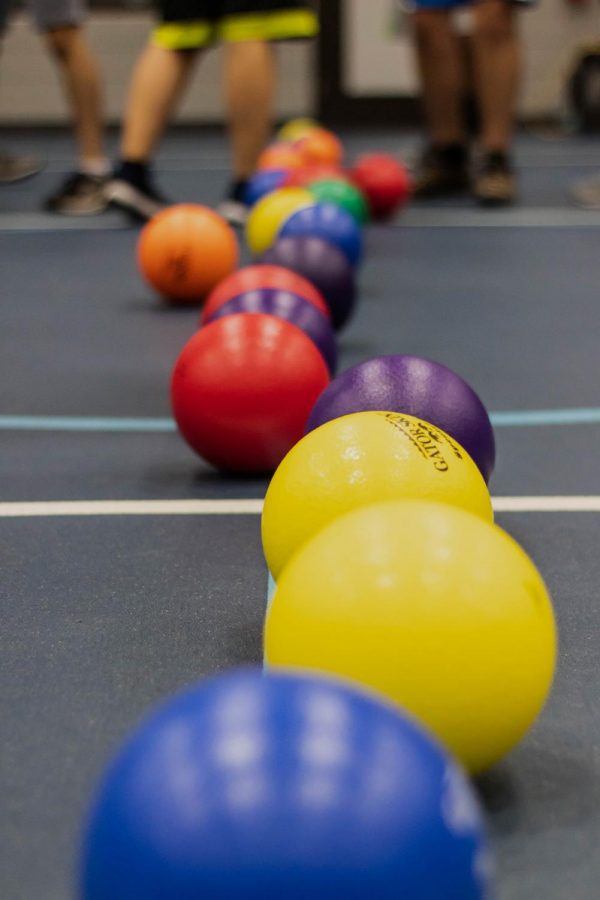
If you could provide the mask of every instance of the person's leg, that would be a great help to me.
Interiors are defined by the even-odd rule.
[[[197,48],[181,49],[162,46],[155,41],[160,27],[152,41],[145,48],[135,67],[129,90],[120,145],[120,158],[115,168],[112,179],[107,186],[106,195],[110,203],[124,210],[137,219],[144,220],[151,217],[168,203],[154,185],[150,167],[153,153],[188,82],[197,58]]]
[[[514,7],[506,0],[484,0],[473,7],[474,22],[473,43],[476,88],[481,120],[481,148],[487,152],[499,151],[505,153],[510,149],[515,119],[517,98],[520,76],[520,55],[519,40],[516,27]]]
[[[231,145],[232,167],[232,181],[227,198],[217,208],[232,224],[242,225],[247,215],[245,196],[246,182],[255,170],[258,158],[272,132],[274,104],[277,82],[277,64],[275,43],[280,41],[313,38],[318,32],[318,20],[311,3],[306,0],[227,0],[221,4],[222,12],[216,23],[216,36],[225,43],[224,94]]]
[[[276,59],[273,45],[264,41],[247,41],[228,44],[226,48],[224,75],[224,89],[232,152],[232,173],[235,181],[245,181],[254,172],[258,157],[268,140],[272,130],[273,108],[276,85]]]
[[[418,8],[413,17],[418,66],[421,84],[423,111],[428,144],[415,176],[414,193],[417,198],[464,190],[468,183],[467,161],[468,162],[466,125],[464,117],[465,76],[463,55],[458,37],[453,30],[449,8]]]
[[[463,119],[464,76],[461,53],[457,37],[453,31],[449,11],[437,9],[420,9],[415,12],[413,17],[418,67],[422,93],[422,103],[427,133],[431,143],[437,145],[464,143],[466,135]]]
[[[38,173],[43,167],[43,163],[38,159],[32,156],[17,155],[2,148],[0,152],[0,184],[10,184],[30,177]],[[12,0],[0,0],[0,50],[10,14],[12,8]]]
[[[475,78],[475,87],[479,108],[481,127],[480,141],[481,159],[480,167],[474,183],[474,194],[479,201],[485,204],[500,204],[512,202],[516,191],[515,179],[509,157],[513,134],[520,74],[520,50],[513,5],[507,0],[481,0],[474,8],[473,54]]]
[[[92,172],[96,169],[96,174],[106,174],[107,165],[103,144],[103,118],[101,77],[97,63],[82,29],[76,25],[49,28],[45,36],[48,45],[56,61],[62,76],[71,111],[81,170]]]
[[[172,50],[150,43],[146,47],[136,65],[130,86],[126,107],[120,149],[121,158],[126,161],[146,163],[151,159],[157,144],[187,84],[198,54],[191,50]]]

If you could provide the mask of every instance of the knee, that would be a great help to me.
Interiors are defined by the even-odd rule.
[[[475,35],[488,43],[498,44],[513,40],[516,35],[513,12],[510,2],[506,0],[483,0],[475,9]]]
[[[74,48],[79,35],[79,29],[74,26],[66,26],[50,29],[46,33],[46,42],[51,52],[59,62],[67,62]]]

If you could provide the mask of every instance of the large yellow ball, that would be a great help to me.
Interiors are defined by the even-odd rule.
[[[246,241],[251,251],[256,255],[265,251],[273,244],[282,225],[287,218],[303,207],[313,205],[315,201],[311,193],[303,188],[290,187],[277,190],[268,194],[256,203],[251,209],[246,226]]]
[[[334,419],[307,434],[290,450],[277,469],[267,491],[262,519],[263,548],[270,571],[276,579],[294,552],[309,538],[336,517],[357,507],[382,500],[408,498],[438,500],[461,506],[488,520],[493,519],[490,495],[482,475],[466,451],[444,432],[428,423],[409,415],[390,412],[366,411]]]
[[[388,502],[361,508],[340,517],[320,532],[295,555],[280,577],[265,625],[265,660],[268,665],[313,669],[352,679],[402,705],[427,725],[472,772],[484,770],[509,751],[520,740],[540,712],[549,691],[555,666],[556,640],[552,604],[538,570],[519,545],[500,528],[468,512],[446,504],[410,500]]]
[[[296,118],[285,123],[277,132],[276,136],[278,140],[293,142],[300,139],[305,136],[311,131],[320,127],[316,120],[309,118]]]

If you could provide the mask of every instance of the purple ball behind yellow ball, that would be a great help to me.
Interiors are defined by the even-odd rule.
[[[237,313],[263,313],[285,319],[302,330],[316,345],[321,353],[331,373],[335,373],[337,365],[337,349],[335,337],[331,326],[324,315],[311,303],[293,292],[277,289],[262,288],[240,294],[226,302],[209,317],[208,322]]]
[[[339,330],[345,326],[354,312],[356,301],[356,282],[353,268],[345,255],[336,247],[321,238],[305,236],[279,238],[272,247],[260,256],[259,262],[288,268],[312,282],[323,296],[330,310],[334,329]]]
[[[352,367],[335,378],[319,397],[309,417],[307,433],[332,419],[352,413],[371,410],[382,410],[407,413],[426,420],[452,436],[469,454],[488,483],[495,464],[495,442],[493,429],[486,408],[474,390],[457,374],[442,364],[420,357],[405,355],[392,355],[372,359]]]

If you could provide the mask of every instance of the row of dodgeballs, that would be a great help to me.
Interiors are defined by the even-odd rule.
[[[556,654],[553,607],[539,572],[520,546],[494,523],[487,482],[494,465],[494,437],[487,414],[477,395],[456,373],[434,362],[412,356],[388,356],[358,364],[334,379],[316,402],[304,436],[279,464],[266,493],[262,522],[264,554],[276,582],[264,625],[264,670],[241,669],[201,683],[167,701],[132,733],[107,770],[88,819],[82,855],[82,896],[89,900],[146,898],[228,900],[362,900],[370,894],[384,900],[490,900],[493,872],[483,813],[463,768],[477,774],[495,763],[515,746],[535,720],[550,689]]]
[[[488,900],[492,882],[488,841],[479,803],[463,769],[480,772],[511,750],[534,720],[549,690],[556,655],[552,606],[541,577],[522,549],[494,523],[487,485],[495,460],[494,436],[487,411],[475,393],[457,374],[436,363],[413,356],[384,357],[358,364],[330,381],[334,362],[305,319],[304,329],[282,313],[298,297],[332,327],[335,309],[325,284],[332,267],[286,269],[268,260],[229,275],[213,288],[202,311],[203,326],[184,349],[173,374],[172,395],[177,424],[190,444],[216,466],[244,471],[277,467],[266,494],[262,523],[264,553],[275,584],[265,623],[264,671],[243,669],[201,683],[167,701],[134,732],[110,764],[90,812],[82,851],[81,879],[84,900],[197,900],[363,900],[367,895],[383,900]],[[336,250],[335,244],[310,235],[283,237],[302,249],[314,241]],[[354,297],[354,269],[339,297]]]
[[[293,141],[280,134],[280,140],[265,150],[255,177],[248,183],[249,216],[245,236],[257,264],[235,271],[239,252],[234,232],[214,211],[192,205],[175,206],[160,213],[142,231],[137,255],[144,277],[171,302],[203,304],[200,328],[181,352],[172,378],[172,407],[181,434],[198,454],[220,469],[241,472],[271,472],[302,434],[311,407],[337,368],[336,332],[347,324],[357,304],[356,274],[363,252],[362,227],[371,216],[382,219],[405,203],[410,193],[409,178],[401,162],[381,155],[361,157],[350,170],[343,170],[343,148],[338,138],[324,128],[295,122]]]

